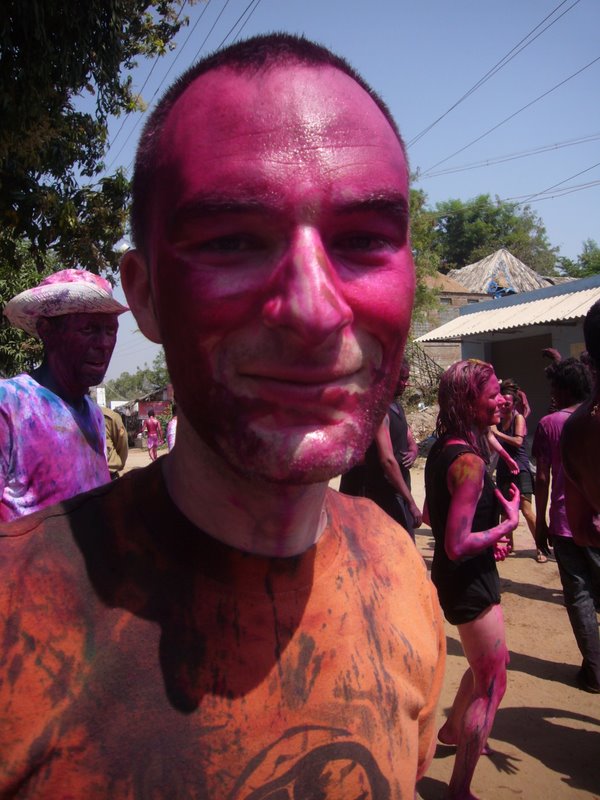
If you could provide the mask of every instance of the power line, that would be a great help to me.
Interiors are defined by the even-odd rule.
[[[447,168],[434,172],[428,172],[427,178],[431,178],[451,174],[462,172],[507,162],[550,151],[582,144],[586,144],[600,139],[600,133],[595,133],[584,137],[541,146],[527,150],[495,157],[490,157],[481,161]],[[417,178],[421,177],[417,170]]]
[[[537,97],[471,141],[448,156],[442,159],[423,171],[421,177],[429,177],[429,173],[441,164],[449,160],[478,142],[516,116],[542,99],[574,78],[600,60],[600,55],[590,62]]]
[[[256,0],[256,3],[250,12],[248,16],[240,28],[234,40],[234,41],[238,41],[239,37],[259,6],[262,0]]]
[[[177,52],[173,61],[162,78],[157,88],[144,111],[138,117],[133,127],[129,133],[129,137],[131,137],[139,125],[155,97],[178,60],[186,45],[205,13],[212,0],[208,0],[201,13],[189,33],[180,49]],[[128,140],[126,140],[121,147],[111,163],[111,167],[117,161],[127,144]],[[128,172],[132,163],[131,161],[125,171]],[[158,56],[155,60],[153,67],[158,63]]]
[[[556,183],[545,189],[532,195],[523,202],[527,202],[540,195],[546,194],[561,185],[581,175],[586,173],[599,166],[600,166],[600,162],[597,163],[574,174],[563,180]]]
[[[250,0],[245,9],[225,36],[221,41],[217,47],[217,50],[221,48],[234,30],[253,4],[255,5],[245,22],[244,22],[234,40],[235,42],[239,36],[261,1],[262,0]]]
[[[152,104],[154,100],[164,84],[168,76],[174,67],[188,42],[205,13],[212,0],[208,0],[201,13],[185,40],[182,46],[175,56],[175,58],[163,76],[147,105],[146,108],[137,119],[135,124],[130,132],[130,136],[134,133]],[[133,163],[133,158],[124,171],[129,172]],[[116,157],[117,159],[127,143],[124,143]],[[195,61],[198,54],[192,60]]]
[[[137,91],[137,95],[141,96],[143,91],[146,86],[158,63],[158,57],[155,57],[153,64],[141,88]],[[123,129],[125,124],[131,113],[132,112],[127,112],[124,117],[122,122],[114,138],[113,139],[110,147],[113,148]],[[125,145],[123,146],[112,160],[110,164],[106,169],[107,174],[111,170],[123,149]],[[188,1],[189,0],[183,0],[181,7],[175,21],[176,23],[178,21]]]
[[[464,94],[442,114],[414,137],[407,144],[407,149],[414,145],[455,108],[472,94],[532,43],[580,2],[580,0],[576,0],[564,11],[528,42],[523,44],[532,34],[561,8],[568,0],[562,0],[549,14],[524,37],[506,54],[481,78]]]
[[[227,8],[231,0],[226,0],[223,7],[217,17],[204,39],[197,51],[192,61],[195,62],[199,56],[207,41],[220,19],[224,12]]]
[[[570,194],[600,185],[600,180],[590,182],[570,187],[565,187],[554,194],[541,196],[534,196],[534,199],[530,202],[536,203],[545,200],[560,198]],[[526,200],[515,203],[521,205],[529,201]]]
[[[196,61],[214,29],[216,26],[231,0],[225,0],[224,6],[222,8],[213,24],[203,40],[191,62],[192,64]],[[144,114],[147,112],[169,73],[171,68],[170,68],[165,75],[153,95],[149,102],[146,110]],[[135,158],[135,155],[130,161],[126,168],[126,172],[130,171]],[[136,123],[133,130],[135,129],[143,117],[143,114]],[[205,9],[204,9],[201,16],[204,14]]]

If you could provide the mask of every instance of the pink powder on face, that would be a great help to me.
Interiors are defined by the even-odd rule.
[[[158,201],[153,244],[157,310],[171,376],[185,415],[203,438],[238,470],[253,469],[275,481],[341,471],[365,448],[392,391],[410,319],[415,280],[404,209],[408,206],[407,167],[393,130],[368,95],[349,78],[333,69],[314,69],[297,66],[261,74],[260,80],[222,70],[195,82],[176,105],[166,126],[168,186]]]

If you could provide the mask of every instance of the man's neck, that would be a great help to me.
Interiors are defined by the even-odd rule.
[[[85,396],[88,390],[82,389],[74,390],[63,385],[46,362],[43,362],[40,366],[31,372],[31,377],[41,385],[55,394],[68,404],[78,411],[82,411],[85,406]]]
[[[317,542],[324,529],[326,520],[324,502],[327,483],[304,486],[291,486],[269,483],[238,474],[203,442],[188,424],[184,417],[179,416],[177,442],[174,449],[164,461],[165,478],[171,499],[180,510],[192,523],[221,542],[243,551],[265,556],[288,557],[304,552]]]

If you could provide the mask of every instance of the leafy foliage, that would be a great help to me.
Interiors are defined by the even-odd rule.
[[[443,273],[473,263],[502,247],[506,248],[527,265],[541,274],[554,274],[558,249],[550,245],[543,222],[528,206],[521,208],[517,204],[498,199],[492,200],[490,195],[481,195],[466,202],[454,199],[438,203],[435,210],[436,224],[435,249],[439,256]]]
[[[106,396],[107,402],[114,400],[136,400],[155,390],[166,386],[170,381],[163,349],[155,357],[150,368],[146,365],[134,373],[124,372],[117,378],[106,382]]]
[[[416,271],[416,292],[413,316],[418,318],[436,303],[436,292],[428,287],[425,281],[426,277],[434,275],[440,270],[440,258],[436,248],[436,228],[434,215],[426,209],[427,196],[422,190],[410,189],[411,240],[411,245]]]
[[[582,251],[578,256],[576,261],[564,258],[560,259],[560,265],[563,272],[567,275],[576,278],[581,278],[586,277],[600,273],[600,247],[596,241],[592,239],[587,239],[582,246]]]
[[[35,284],[58,268],[55,258],[50,255],[46,256],[41,270],[32,255],[29,243],[25,241],[17,241],[15,244],[14,259],[8,264],[0,256],[0,308],[4,307],[11,298]],[[12,328],[3,315],[0,321],[0,377],[10,377],[32,369],[42,361],[42,343],[20,329]]]
[[[59,3],[43,0],[4,0],[0,13],[0,247],[0,263],[14,263],[22,239],[30,241],[30,253],[40,269],[44,269],[44,255],[54,250],[63,268],[83,265],[94,272],[116,268],[118,256],[112,248],[125,232],[130,187],[122,171],[92,183],[104,170],[108,117],[139,108],[141,104],[125,71],[135,66],[137,57],[163,54],[183,21],[175,16],[183,0],[63,0]]]

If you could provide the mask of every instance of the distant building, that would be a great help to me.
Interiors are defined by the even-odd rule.
[[[490,296],[484,293],[477,293],[465,288],[459,283],[448,276],[438,273],[434,276],[429,276],[424,279],[428,289],[435,289],[438,294],[438,303],[436,307],[425,312],[422,318],[413,321],[412,330],[412,337],[417,338],[455,318],[460,314],[460,308],[466,305],[477,304],[491,300]],[[431,342],[421,346],[426,355],[439,365],[442,369],[446,369],[449,365],[460,359],[460,343],[450,342]]]
[[[497,298],[543,288],[570,280],[545,277],[536,272],[513,255],[504,247],[477,262],[448,272],[448,277],[460,284],[466,290],[477,293],[481,293]]]
[[[459,348],[459,358],[478,358],[492,363],[499,378],[512,377],[526,391],[533,412],[528,420],[528,428],[531,433],[540,418],[548,412],[550,400],[548,383],[544,376],[544,368],[549,362],[542,357],[542,349],[553,347],[564,357],[579,356],[584,349],[583,321],[589,309],[600,297],[600,274],[590,277],[491,300],[479,308],[472,305],[461,307],[459,316],[420,336],[415,342],[422,347],[444,344],[453,344]]]

